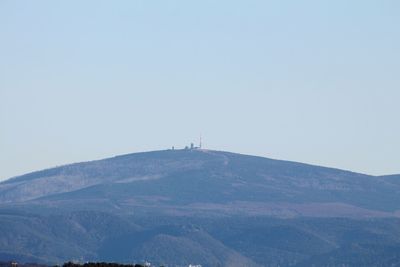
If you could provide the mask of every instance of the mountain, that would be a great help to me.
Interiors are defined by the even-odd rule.
[[[186,266],[191,263],[206,266],[308,266],[315,264],[319,266],[377,266],[381,259],[384,267],[400,263],[400,231],[400,175],[373,176],[336,169],[299,163],[204,149],[184,149],[129,154],[101,160],[72,164],[18,176],[0,183],[0,261],[14,259],[55,264],[70,260],[98,260],[128,262],[149,261],[167,266]]]

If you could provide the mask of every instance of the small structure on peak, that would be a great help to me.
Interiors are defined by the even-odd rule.
[[[200,145],[196,146],[195,145],[192,141],[188,147],[187,145],[182,149],[187,150],[191,150],[202,149],[202,137],[201,134],[199,140],[199,144]],[[172,146],[171,150],[175,150],[175,148],[176,147]]]
[[[200,133],[199,145],[199,149],[203,148],[202,147],[202,136]]]

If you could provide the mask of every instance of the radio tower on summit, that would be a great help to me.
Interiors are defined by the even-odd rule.
[[[199,145],[199,149],[203,148],[202,147],[202,136],[200,133]]]

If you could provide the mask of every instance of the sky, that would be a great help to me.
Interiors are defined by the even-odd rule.
[[[229,151],[333,167],[375,175],[400,173],[400,15],[400,2],[395,0],[279,1],[214,1],[209,0],[193,1],[89,1],[27,1],[0,0],[0,180],[33,171],[75,162],[99,159],[127,153],[185,147],[192,142],[197,143],[201,133],[204,148]]]

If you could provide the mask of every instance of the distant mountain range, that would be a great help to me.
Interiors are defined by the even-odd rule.
[[[139,262],[145,260],[166,266],[186,266],[190,264],[201,264],[205,266],[312,266],[391,266],[400,262],[400,175],[373,176],[336,169],[299,163],[204,149],[183,149],[129,154],[101,160],[68,165],[31,173],[0,182],[0,261],[13,259],[54,264],[69,260],[102,260],[124,262]]]

